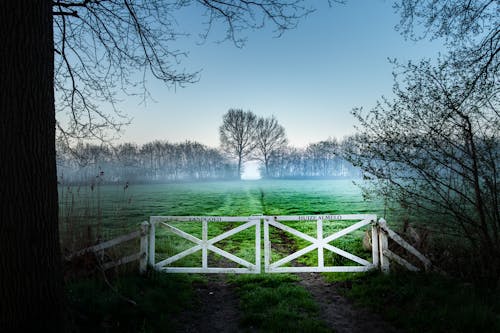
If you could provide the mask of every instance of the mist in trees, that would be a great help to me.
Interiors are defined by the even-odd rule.
[[[255,152],[253,156],[263,164],[264,177],[269,177],[269,163],[271,155],[278,150],[286,146],[287,140],[284,127],[280,125],[274,116],[267,118],[259,118],[256,125],[255,142]]]
[[[70,150],[63,146],[58,148],[58,179],[61,184],[72,184],[76,183],[87,184],[95,179],[96,175],[101,175],[100,182],[109,183],[123,183],[127,182],[142,183],[157,183],[181,181],[220,180],[236,179],[236,165],[229,160],[218,150],[196,142],[188,141],[180,143],[171,143],[157,140],[140,146],[133,143],[123,143],[113,147],[102,145],[96,145],[80,143]]]
[[[498,3],[494,1],[427,1],[403,0],[397,7],[402,16],[400,29],[407,37],[416,39],[428,36],[432,38],[443,38],[450,52],[433,61],[425,60],[403,64],[394,61],[395,71],[394,98],[380,100],[375,107],[367,111],[359,107],[352,112],[360,124],[360,132],[353,140],[347,155],[349,160],[362,169],[366,177],[374,180],[374,186],[368,189],[401,204],[409,210],[409,216],[428,216],[432,227],[447,237],[441,246],[445,246],[451,239],[455,239],[455,264],[453,269],[469,267],[468,272],[473,278],[495,286],[500,284],[500,186],[498,177],[500,161],[500,126],[498,77],[500,44],[498,13]],[[459,250],[470,254],[465,258],[456,255]],[[423,27],[422,36],[417,32]]]
[[[237,173],[241,178],[243,164],[250,157],[256,146],[256,138],[257,116],[250,111],[244,111],[240,109],[230,109],[223,117],[222,124],[219,129],[220,139],[222,149],[230,156],[236,159],[237,163]]]
[[[342,142],[332,139],[309,144],[306,148],[298,148],[287,146],[272,152],[269,157],[267,172],[268,177],[273,178],[293,178],[297,179],[304,178],[359,178],[361,174],[359,168],[353,166],[351,162],[347,161],[344,157],[345,142],[349,142],[349,137],[346,137]]]
[[[127,182],[145,184],[184,181],[202,181],[235,180],[240,179],[236,161],[228,156],[224,151],[192,141],[176,143],[157,140],[141,145],[130,143],[122,143],[115,146],[100,144],[79,143],[73,147],[68,147],[60,143],[57,148],[57,160],[58,180],[60,184],[94,184],[97,175],[101,184],[123,184]],[[316,143],[312,143],[305,148],[295,148],[287,145],[271,151],[267,158],[267,169],[263,161],[253,157],[254,160],[260,161],[260,178],[276,179],[325,178],[360,178],[360,171],[342,157],[345,140],[339,143],[333,138]]]
[[[230,109],[223,117],[223,123],[220,128],[220,140],[223,151],[227,153],[229,157],[235,159],[238,165],[238,176],[242,171],[242,163],[249,160],[257,160],[261,162],[260,173],[262,178],[299,178],[358,177],[360,171],[342,157],[343,146],[333,139],[310,144],[304,149],[300,149],[287,146],[287,139],[285,129],[274,116],[268,117],[258,117],[252,112],[239,109]]]
[[[243,163],[247,161],[259,161],[260,165],[259,170],[261,178],[274,179],[328,178],[360,178],[360,171],[343,157],[352,145],[352,137],[347,137],[340,141],[332,138],[311,144],[304,148],[297,148],[287,145],[285,129],[274,116],[260,117],[251,112],[238,109],[231,109],[222,117],[223,125],[218,129],[221,136],[221,148],[212,148],[194,141],[187,141],[180,143],[173,143],[157,140],[141,145],[133,143],[121,143],[114,146],[102,144],[79,143],[74,146],[67,146],[64,141],[58,141],[57,151],[58,179],[61,184],[89,184],[99,175],[100,183],[158,183],[182,181],[230,180],[240,179],[243,171]]]

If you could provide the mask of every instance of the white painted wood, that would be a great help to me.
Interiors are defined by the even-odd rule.
[[[325,243],[329,243],[345,235],[365,226],[371,223],[371,219],[365,219],[354,224],[349,227],[348,227],[325,238],[324,241]]]
[[[379,253],[379,244],[378,227],[376,224],[372,223],[371,228],[371,232],[372,252],[372,259],[373,265],[377,266],[378,268],[380,264]]]
[[[250,221],[246,223],[230,230],[219,235],[213,238],[208,241],[210,245],[212,245],[222,240],[242,231],[251,227],[255,225],[261,221]]]
[[[306,247],[298,251],[291,254],[286,257],[279,260],[269,265],[270,269],[274,269],[291,261],[297,258],[314,250],[318,248],[318,244],[313,244],[311,245]]]
[[[388,274],[390,270],[390,264],[389,259],[385,254],[385,250],[388,250],[388,239],[387,235],[385,231],[381,229],[378,234],[379,236],[379,252],[380,268],[383,273]]]
[[[134,231],[134,232],[121,236],[115,238],[87,248],[78,251],[66,257],[67,261],[74,257],[82,255],[89,252],[98,252],[103,250],[120,244],[124,242],[132,240],[141,236],[140,231]]]
[[[432,265],[430,260],[428,259],[415,248],[407,242],[392,230],[388,227],[385,220],[381,219],[379,222],[380,228],[382,228],[387,234],[387,235],[402,247],[415,256],[424,264],[426,270],[428,270],[431,266]]]
[[[140,251],[141,257],[140,256],[139,269],[140,273],[143,274],[145,273],[147,269],[148,251],[148,245],[149,227],[149,223],[145,220],[141,225]]]
[[[203,220],[207,220],[207,222],[245,222],[250,219],[247,217],[235,216],[150,216],[150,222],[156,224],[162,222],[202,222]]]
[[[154,219],[150,217],[149,230],[149,239],[148,244],[149,242],[149,247],[148,256],[149,256],[148,260],[148,264],[153,267],[155,266],[155,226]]]
[[[277,228],[281,229],[301,238],[306,240],[312,243],[316,243],[316,238],[310,236],[290,227],[278,222],[276,222],[276,219],[269,221],[269,224]]]
[[[202,244],[202,240],[196,237],[177,228],[163,222],[160,222],[160,224],[168,229],[173,233],[198,245]]]
[[[254,217],[251,219],[255,220],[255,266],[259,268],[259,272],[261,268],[261,221],[262,217],[261,216],[259,217]]]
[[[202,268],[206,269],[207,267],[208,269],[208,224],[207,220],[203,220],[202,223]]]
[[[375,266],[372,265],[368,266],[326,266],[322,268],[316,267],[282,267],[274,268],[271,270],[267,271],[267,273],[305,273],[309,272],[313,273],[326,272],[366,272],[375,269]]]
[[[219,217],[185,216],[181,217],[173,216],[155,216],[151,218],[151,224],[160,223],[177,235],[195,243],[193,247],[157,263],[155,267],[163,271],[170,272],[217,273],[225,272],[236,273],[251,273],[260,272],[261,259],[261,219],[263,219],[264,235],[264,268],[266,272],[361,272],[373,269],[382,261],[378,248],[383,241],[383,237],[375,226],[375,233],[372,226],[372,243],[375,247],[372,251],[373,263],[329,244],[327,244],[356,230],[376,221],[376,215],[368,214],[351,214],[349,215],[317,215],[295,216],[266,216],[260,215],[248,217]],[[214,246],[218,242],[255,225],[255,264],[234,255]],[[312,243],[312,244],[271,264],[272,257],[271,252],[270,230],[269,226],[273,226]],[[279,267],[316,249],[318,250],[318,267]],[[363,266],[325,266],[324,259],[324,248],[355,262]],[[180,259],[199,250],[203,251],[201,267],[163,267],[171,264]],[[315,238],[279,222],[280,221],[316,221],[317,227]],[[208,240],[208,224],[216,222],[247,222],[212,238]],[[202,222],[202,240],[168,224],[169,221],[192,223]],[[208,267],[208,251],[216,253],[244,267],[228,268]],[[333,223],[337,220],[359,220],[356,223],[325,238],[323,228],[325,221]],[[386,264],[389,258],[385,257]]]
[[[389,250],[384,250],[384,255],[393,260],[402,266],[411,271],[419,271],[419,269],[415,266],[413,265],[403,258],[399,256],[393,252]]]
[[[237,274],[256,274],[260,273],[260,270],[248,268],[217,268],[211,267],[204,269],[200,267],[163,267],[158,270],[163,272],[170,273],[194,273],[203,274],[207,273],[212,274],[230,273]]]
[[[211,246],[208,247],[209,250],[222,256],[247,268],[255,266],[255,265],[245,260],[227,252],[221,249],[211,245]]]
[[[318,267],[323,269],[324,265],[324,260],[323,241],[323,225],[322,220],[320,217],[317,221],[317,241],[316,239],[318,246]]]
[[[322,221],[329,220],[367,220],[376,221],[376,215],[372,214],[355,214],[333,215],[324,214],[322,215],[305,215],[283,216],[274,216],[275,221],[315,221],[319,219],[324,220]]]
[[[202,227],[202,240],[173,226],[163,221],[187,222],[200,222],[198,217],[182,217],[180,218],[172,216],[166,217],[154,217],[154,222],[158,223],[167,228],[173,233],[196,244],[196,245],[173,256],[167,258],[153,265],[156,269],[168,272],[195,272],[199,273],[222,272],[215,267],[208,267],[208,252],[211,251],[220,255],[240,265],[246,267],[241,269],[248,273],[260,272],[260,214],[259,216],[242,218],[221,217],[205,217],[205,219],[201,219]],[[252,227],[254,225],[256,229],[255,233],[256,255],[256,265],[234,255],[212,245],[237,233]],[[208,223],[227,222],[229,218],[234,222],[248,222],[237,227],[218,235],[211,239],[208,239]],[[200,250],[202,251],[202,258],[201,267],[164,267]],[[226,268],[226,272],[233,272],[241,268]]]
[[[290,233],[311,242],[312,244],[281,259],[273,263],[268,262],[265,266],[266,272],[293,272],[297,271],[296,267],[279,267],[318,248],[318,266],[305,268],[301,267],[298,271],[306,271],[310,272],[325,271],[342,271],[342,269],[329,267],[325,266],[324,261],[324,248],[345,257],[370,269],[374,268],[373,264],[366,260],[333,246],[328,243],[345,235],[369,224],[376,220],[376,215],[364,215],[358,214],[356,215],[337,215],[335,219],[330,215],[317,215],[307,216],[304,218],[296,216],[276,216],[266,219],[267,230],[265,232],[265,238],[269,231],[268,225],[270,225]],[[349,220],[355,217],[364,219],[330,236],[323,238],[323,221],[320,217],[327,217],[331,220],[339,220],[344,218]],[[317,237],[314,238],[276,221],[276,220],[287,221],[309,221],[312,216],[316,216],[317,230]],[[270,258],[270,243],[269,246],[265,246],[265,252],[268,252],[266,258]],[[352,271],[352,267],[347,269]]]
[[[274,217],[265,217],[264,220],[264,230],[263,228],[264,236],[264,270],[267,272],[269,269],[270,262],[271,256],[271,246],[269,234],[269,221],[274,220]]]
[[[196,245],[177,254],[173,256],[167,258],[155,264],[156,269],[157,268],[161,268],[163,266],[168,265],[185,257],[196,252],[201,250],[203,246],[199,245]]]
[[[324,248],[328,250],[338,254],[342,256],[355,262],[365,266],[372,265],[370,262],[357,256],[343,250],[339,248],[333,246],[329,244],[324,244]]]

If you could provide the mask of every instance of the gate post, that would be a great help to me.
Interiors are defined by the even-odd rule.
[[[155,224],[153,219],[150,219],[149,232],[149,239],[148,264],[153,267],[154,267],[155,263]]]
[[[141,274],[143,274],[147,271],[148,251],[149,223],[145,220],[141,225],[140,229],[141,233],[140,244],[140,253],[141,255],[139,263],[139,270]]]
[[[270,221],[274,221],[274,217],[270,216],[265,216],[264,219],[263,229],[264,235],[264,272],[267,273],[269,272],[269,269],[271,257],[271,245],[269,237],[269,225]]]
[[[375,268],[380,269],[380,262],[379,235],[379,228],[377,224],[376,220],[373,220],[371,226],[371,233],[372,253],[372,262]]]
[[[257,217],[253,217],[249,218],[252,219],[256,220],[255,229],[255,256],[256,273],[261,273],[261,227],[262,214]]]
[[[321,218],[317,220],[317,230],[318,258],[318,267],[321,269],[325,268],[324,267],[324,250],[322,242],[323,242],[323,222]]]
[[[386,274],[388,274],[390,270],[390,267],[389,258],[386,256],[385,251],[388,250],[388,237],[386,232],[381,228],[379,227],[381,226],[387,224],[385,220],[381,218],[378,223],[379,223],[379,226],[378,225],[379,231],[379,254],[381,271]]]

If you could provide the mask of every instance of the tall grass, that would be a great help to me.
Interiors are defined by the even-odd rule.
[[[288,274],[282,274],[280,275],[245,275],[233,277],[231,281],[237,286],[237,292],[240,298],[242,314],[242,325],[254,331],[271,332],[332,332],[319,318],[319,309],[309,293],[302,287],[296,284],[298,280],[297,276]]]
[[[403,272],[387,275],[376,273],[352,276],[350,283],[339,283],[338,286],[342,287],[346,295],[355,300],[357,304],[367,307],[382,314],[386,318],[407,332],[454,332],[458,333],[475,332],[500,332],[500,291],[493,291],[489,289],[464,283],[441,275]]]
[[[91,332],[177,332],[183,324],[176,319],[179,314],[187,309],[191,309],[195,306],[192,285],[201,280],[195,276],[161,274],[151,271],[146,276],[128,275],[115,279],[112,288],[101,279],[93,277],[70,282],[66,286],[66,293],[71,311],[71,323],[75,331]]]
[[[93,244],[100,238],[137,229],[140,223],[153,215],[203,215],[248,216],[254,214],[279,215],[373,213],[383,216],[384,205],[376,201],[364,202],[360,193],[346,181],[258,181],[251,182],[151,185],[110,186],[97,184],[78,187],[60,186],[62,236],[72,250],[78,242]],[[399,327],[411,332],[500,332],[500,294],[438,276],[402,273],[385,276],[378,274],[331,273],[324,276],[358,303],[380,312]],[[190,309],[195,297],[192,290],[193,279],[200,279],[196,276],[154,274],[145,278],[131,277],[113,282],[114,291],[103,281],[97,282],[90,280],[71,282],[68,293],[76,312],[76,322],[86,325],[77,316],[82,315],[94,324],[88,330],[103,331],[128,331],[161,332],[169,320],[184,309]],[[296,277],[292,275],[268,275],[231,276],[230,282],[235,285],[241,302],[243,329],[263,331],[320,332],[328,330],[318,319],[318,310],[309,294],[296,284]],[[253,263],[254,257],[254,228],[214,244],[221,248]],[[157,261],[189,248],[193,244],[159,227],[156,242]],[[273,262],[310,244],[306,241],[272,228]],[[370,261],[371,252],[363,249],[362,244],[365,228],[336,240],[333,245]],[[332,221],[324,224],[324,237],[350,225],[353,221]],[[312,222],[286,222],[292,227],[312,236],[316,234],[316,224]],[[201,223],[173,223],[176,227],[201,238]],[[238,224],[209,223],[209,239]],[[180,266],[201,266],[201,252],[197,252],[176,263]],[[325,252],[326,265],[352,265],[348,259]],[[291,264],[317,265],[316,250]],[[209,265],[238,265],[226,262],[216,254],[209,257]],[[388,220],[402,212],[389,210]],[[132,299],[138,304],[134,307],[121,296]],[[159,317],[158,324],[152,322],[154,317]]]

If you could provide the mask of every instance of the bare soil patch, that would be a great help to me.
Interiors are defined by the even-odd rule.
[[[210,333],[226,332],[255,331],[255,328],[239,327],[240,314],[239,309],[239,301],[233,286],[227,282],[227,276],[222,274],[215,275],[209,275],[207,283],[200,283],[194,286],[198,301],[192,310],[183,313],[175,320],[180,328],[179,332],[205,332]],[[309,292],[319,307],[320,317],[333,332],[340,333],[401,333],[401,331],[393,327],[376,314],[367,310],[357,307],[345,297],[341,295],[336,284],[326,282],[320,273],[302,273],[298,275],[300,279],[298,283]],[[290,253],[298,250],[295,242],[284,232],[279,231],[279,236],[282,240],[281,244],[273,244],[273,250],[285,253]],[[218,258],[214,261],[211,257],[211,265],[216,264],[222,267],[229,266],[227,262]]]
[[[202,332],[212,333],[225,332],[255,331],[255,328],[244,328],[239,326],[240,315],[239,310],[239,300],[233,286],[226,281],[226,276],[217,274],[208,276],[208,283],[198,283],[194,286],[197,298],[195,306],[190,310],[182,313],[174,320],[179,332],[193,333]],[[352,302],[340,294],[335,283],[327,283],[319,273],[301,273],[299,284],[309,291],[320,309],[320,317],[332,331],[339,333],[398,333],[402,332],[389,324],[376,314],[367,310],[354,306]]]
[[[239,302],[233,287],[226,281],[226,276],[217,274],[208,276],[208,283],[197,283],[194,287],[196,294],[197,302],[192,310],[182,313],[175,320],[179,328],[178,332],[188,332],[193,333],[197,332],[210,333],[229,333],[242,331],[239,325],[239,315],[238,304]]]
[[[333,330],[338,333],[397,333],[401,331],[393,327],[376,314],[367,310],[356,307],[346,298],[339,293],[335,284],[326,282],[319,273],[301,273],[299,283],[310,292],[320,309],[320,318]]]

